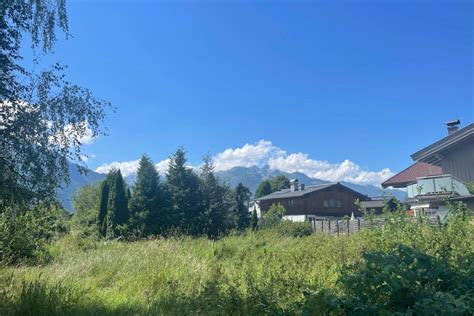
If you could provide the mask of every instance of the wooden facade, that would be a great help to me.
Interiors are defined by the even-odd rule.
[[[272,204],[280,203],[286,208],[286,215],[290,216],[297,215],[312,215],[318,217],[336,217],[351,216],[352,212],[356,216],[362,215],[355,203],[356,200],[364,201],[371,200],[366,196],[361,194],[341,184],[338,183],[319,190],[311,190],[311,187],[306,187],[307,193],[301,194],[302,190],[298,196],[280,197],[270,198],[270,196],[264,197],[259,202],[260,207],[262,214],[266,213]]]
[[[441,162],[441,166],[444,173],[452,175],[466,182],[474,182],[474,136],[472,138],[458,144],[450,150],[447,151],[442,154]]]

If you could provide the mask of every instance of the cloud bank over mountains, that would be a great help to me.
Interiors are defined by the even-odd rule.
[[[271,169],[287,172],[301,172],[313,178],[336,182],[337,181],[345,181],[358,184],[379,184],[395,174],[390,169],[386,168],[379,171],[370,171],[347,159],[339,163],[334,163],[310,158],[308,154],[300,152],[296,153],[289,153],[281,148],[276,146],[271,141],[261,140],[254,144],[246,144],[238,148],[229,148],[218,154],[213,157],[216,171],[225,171],[237,166],[244,167],[248,167],[257,166],[262,167],[266,165]],[[139,160],[133,161],[105,163],[94,171],[101,173],[106,173],[113,169],[120,169],[124,176],[132,175],[137,172]],[[156,164],[156,168],[162,175],[166,172],[169,162],[169,158]],[[195,168],[199,166],[189,166]]]

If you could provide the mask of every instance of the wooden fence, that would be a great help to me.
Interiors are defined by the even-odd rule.
[[[346,219],[320,220],[316,220],[311,222],[312,227],[315,232],[319,232],[338,235],[347,235],[355,233],[360,231],[364,229],[375,227],[383,227],[385,223],[385,219],[381,218],[369,219],[359,218],[354,220]],[[412,221],[417,222],[426,222],[431,225],[441,226],[441,222],[439,218],[413,218]]]

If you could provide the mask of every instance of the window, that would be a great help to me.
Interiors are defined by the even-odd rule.
[[[293,206],[294,202],[292,199],[290,200],[288,200],[288,206]]]
[[[324,207],[329,208],[342,208],[343,206],[343,204],[341,200],[337,199],[330,199],[328,200],[324,200]]]

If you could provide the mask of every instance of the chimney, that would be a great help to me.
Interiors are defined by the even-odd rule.
[[[460,120],[458,119],[456,120],[454,120],[446,122],[447,130],[448,128],[448,135],[450,135],[455,132],[459,130]]]
[[[291,192],[298,191],[299,187],[298,189],[298,179],[292,179],[294,180],[290,180],[290,190]]]
[[[300,186],[300,190],[303,191],[305,190],[305,184],[302,183]]]

